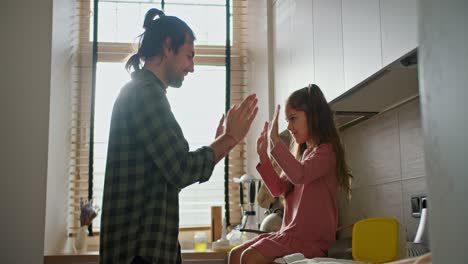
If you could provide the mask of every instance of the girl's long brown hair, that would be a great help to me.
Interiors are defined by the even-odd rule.
[[[347,193],[348,199],[351,197],[351,183],[352,175],[346,162],[345,157],[345,152],[338,132],[335,125],[332,112],[320,88],[316,84],[312,84],[307,87],[297,90],[290,95],[286,103],[286,107],[305,112],[307,118],[309,133],[315,138],[317,145],[328,143],[332,144],[336,157],[336,165],[338,181],[339,186]],[[305,142],[297,147],[297,151],[296,158],[300,159],[307,147]]]

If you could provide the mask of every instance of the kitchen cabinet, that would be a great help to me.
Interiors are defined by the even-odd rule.
[[[73,254],[64,254],[50,255],[44,256],[44,263],[47,264],[99,264],[99,252],[95,251],[89,251],[89,252]],[[204,252],[196,252],[193,250],[182,250],[182,257],[183,263],[189,264],[190,263],[205,263],[220,264],[227,263],[227,258],[228,256],[226,252],[215,252],[210,249]]]
[[[315,83],[321,88],[327,100],[329,102],[345,92],[343,60],[343,46],[342,15],[341,0],[313,0],[313,31],[315,79]]]
[[[289,93],[310,83],[316,83],[321,87],[328,102],[346,94],[350,89],[365,85],[366,81],[380,71],[417,47],[417,0],[284,0],[272,2],[273,8],[274,70],[274,103],[283,105]],[[360,102],[365,104],[369,102]]]
[[[387,65],[418,46],[418,23],[417,0],[380,0],[381,31],[382,37],[382,54],[383,66]]]
[[[345,89],[349,89],[353,87],[382,68],[382,54],[379,1],[371,0],[344,0],[342,4],[343,43]]]

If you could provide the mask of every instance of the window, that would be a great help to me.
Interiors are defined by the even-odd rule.
[[[198,65],[194,68],[196,73],[188,75],[181,89],[168,89],[168,98],[175,116],[179,123],[189,144],[191,150],[208,145],[213,141],[217,123],[225,108],[225,66],[202,66]],[[129,76],[124,67],[124,63],[117,63],[99,62],[97,66],[97,78],[95,102],[94,139],[94,157],[93,194],[96,204],[101,207],[107,151],[110,121],[113,104],[119,93],[121,87],[129,80]],[[205,226],[210,225],[210,205],[223,205],[224,197],[224,162],[220,161],[216,166],[213,175],[208,182],[201,184],[194,184],[182,190],[180,194],[180,227]],[[99,231],[100,215],[93,222],[93,228]],[[209,98],[211,103],[207,104],[205,98]]]
[[[93,197],[96,204],[101,207],[111,111],[115,100],[121,88],[131,78],[124,68],[127,56],[134,53],[133,47],[138,40],[137,36],[143,32],[142,26],[144,15],[150,7],[161,8],[161,1],[109,0],[100,0],[98,8],[98,49],[96,71],[96,81],[94,103],[94,121],[92,127],[90,118],[91,100],[93,4],[92,0],[77,0],[80,6],[77,10],[80,18],[80,40],[75,64],[76,82],[72,123],[71,184],[71,197],[70,234],[78,227],[77,218],[79,200],[88,196],[89,177],[87,169],[89,165],[89,146],[93,146],[93,173],[92,177]],[[191,26],[197,38],[196,44],[195,73],[188,75],[181,89],[168,89],[169,102],[189,144],[191,150],[210,144],[213,140],[218,122],[225,109],[226,94],[225,33],[226,22],[225,17],[226,0],[165,0],[164,5],[165,14],[178,16]],[[195,183],[180,192],[180,227],[210,226],[210,205],[224,205],[225,197],[224,161],[219,161],[209,182],[201,184]],[[234,0],[231,39],[231,103],[238,103],[243,97],[244,77],[243,58],[241,51],[241,35],[239,23],[236,24],[236,12],[240,14],[244,0]],[[244,173],[243,160],[243,143],[230,152],[230,161],[229,178],[238,177]],[[237,224],[240,220],[237,185],[230,183],[229,194],[231,222]],[[100,214],[93,222],[93,231],[99,231]],[[89,136],[92,128],[94,135],[93,143]],[[211,98],[208,105],[206,98]],[[210,17],[205,15],[210,11]]]
[[[142,31],[143,19],[147,10],[155,7],[161,9],[162,1],[108,0],[100,0],[99,9],[98,28],[100,42],[127,43],[132,43]],[[197,45],[206,45],[225,46],[226,37],[225,0],[206,0],[202,1],[192,0],[166,0],[164,6],[164,10],[167,15],[175,15],[185,21],[192,29],[195,33],[197,38]],[[92,41],[92,32],[90,32],[90,41]],[[233,38],[231,25],[231,41]],[[208,18],[207,14],[210,14]]]

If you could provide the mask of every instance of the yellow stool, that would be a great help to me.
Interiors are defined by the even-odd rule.
[[[355,223],[353,227],[352,238],[352,254],[354,259],[358,261],[376,263],[380,263],[392,261],[398,259],[399,255],[399,222],[392,218],[369,218],[367,219],[361,220]]]

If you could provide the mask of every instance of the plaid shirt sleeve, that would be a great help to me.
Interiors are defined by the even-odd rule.
[[[155,164],[168,182],[181,189],[195,182],[205,182],[210,178],[214,167],[214,154],[212,149],[208,147],[202,147],[194,151],[189,151],[189,146],[172,112],[164,90],[153,85],[145,85],[141,87],[136,100],[136,105],[138,105],[133,113],[134,122],[137,129],[137,136],[143,143],[147,151],[151,156]]]

